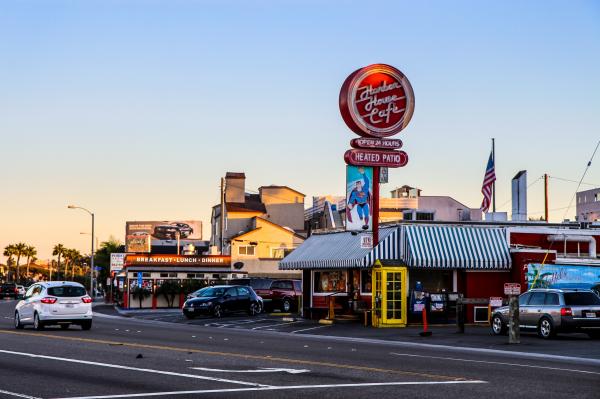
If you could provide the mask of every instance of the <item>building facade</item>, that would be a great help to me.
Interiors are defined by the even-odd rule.
[[[576,220],[582,222],[594,222],[600,220],[600,188],[597,188],[576,193]]]

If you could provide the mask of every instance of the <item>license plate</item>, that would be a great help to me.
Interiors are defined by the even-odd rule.
[[[65,304],[65,307],[68,308],[72,308],[75,306],[72,304]]]
[[[586,312],[586,317],[589,318],[594,318],[596,317],[596,313],[592,312]]]

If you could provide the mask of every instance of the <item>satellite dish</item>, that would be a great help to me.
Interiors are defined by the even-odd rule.
[[[242,269],[244,265],[244,263],[242,262],[235,262],[233,265],[234,268],[238,270]]]

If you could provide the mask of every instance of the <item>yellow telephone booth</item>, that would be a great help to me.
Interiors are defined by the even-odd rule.
[[[405,327],[407,323],[407,271],[407,267],[393,266],[383,266],[378,259],[373,266],[372,279],[372,287],[374,287],[372,294],[372,323],[374,327]]]

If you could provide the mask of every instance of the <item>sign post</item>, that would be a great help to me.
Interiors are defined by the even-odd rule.
[[[520,331],[519,308],[519,296],[521,292],[521,288],[519,283],[504,283],[504,293],[509,296],[509,344],[520,344]]]
[[[343,157],[348,165],[373,167],[372,192],[372,216],[373,248],[379,244],[379,187],[381,179],[380,172],[380,167],[404,167],[408,161],[408,155],[403,151],[398,151],[402,146],[402,141],[386,138],[398,133],[406,127],[411,120],[414,109],[414,93],[409,81],[403,73],[394,67],[384,64],[373,64],[355,71],[347,77],[342,86],[339,98],[339,106],[342,117],[347,126],[362,138],[352,140],[350,144],[354,148],[347,151]]]

